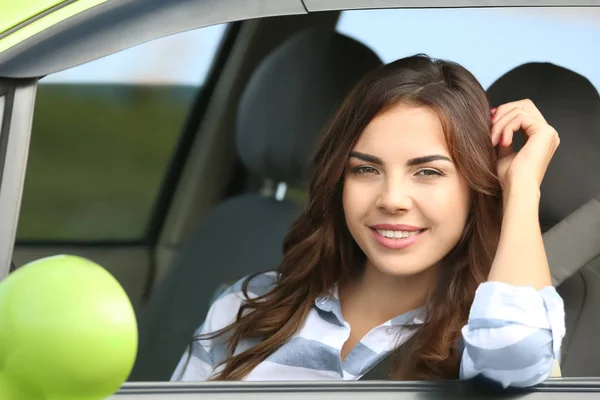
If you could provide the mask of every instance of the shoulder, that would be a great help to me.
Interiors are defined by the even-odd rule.
[[[273,271],[269,271],[261,274],[246,276],[236,282],[232,285],[223,285],[221,289],[217,291],[214,302],[217,302],[223,298],[231,295],[240,296],[244,299],[243,288],[245,283],[247,282],[247,291],[248,297],[252,298],[264,295],[276,285],[277,277],[277,272]]]
[[[247,280],[247,292],[248,298],[254,298],[265,294],[275,287],[278,274],[274,271],[269,272],[247,276],[239,280],[232,285],[224,285],[215,295],[204,325],[203,332],[213,332],[222,329],[235,321],[238,311],[247,299],[242,288]]]

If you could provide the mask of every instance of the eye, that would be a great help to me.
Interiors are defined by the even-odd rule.
[[[357,174],[377,174],[378,172],[376,169],[370,166],[360,166],[352,169],[353,172]]]
[[[416,175],[421,176],[429,177],[436,176],[443,176],[445,175],[441,172],[437,170],[433,169],[422,169],[417,172]]]

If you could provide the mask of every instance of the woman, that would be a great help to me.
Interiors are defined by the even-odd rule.
[[[472,74],[457,64],[419,55],[395,61],[368,74],[346,98],[318,146],[308,205],[284,240],[284,258],[277,271],[246,277],[220,295],[211,308],[203,325],[172,379],[191,380],[356,380],[390,354],[390,376],[395,379],[467,379],[481,375],[507,386],[531,386],[546,379],[559,356],[564,330],[564,306],[551,281],[538,221],[539,186],[560,138],[528,99],[505,104],[491,111],[484,91]],[[528,141],[517,155],[511,149],[513,133],[522,130]]]

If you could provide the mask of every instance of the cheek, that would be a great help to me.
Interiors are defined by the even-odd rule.
[[[372,206],[372,198],[375,191],[374,189],[363,183],[355,181],[351,179],[345,182],[343,192],[342,200],[344,212],[348,224],[352,224],[355,219],[363,217],[368,213]]]
[[[432,187],[427,192],[422,194],[423,201],[427,204],[427,208],[432,215],[438,222],[451,221],[459,221],[464,222],[469,211],[469,189],[466,183],[458,179],[454,179],[445,184]]]
[[[350,182],[345,182],[343,190],[342,199],[342,204],[345,217],[347,221],[351,218],[352,214],[356,212],[355,210],[357,206],[355,203],[356,197],[353,193],[353,186]]]

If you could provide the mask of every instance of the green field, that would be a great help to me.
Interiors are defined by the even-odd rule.
[[[144,236],[160,187],[195,94],[198,88],[183,86],[70,85],[48,84],[38,88],[29,159],[17,237],[18,240],[59,240],[78,241],[139,239]]]

